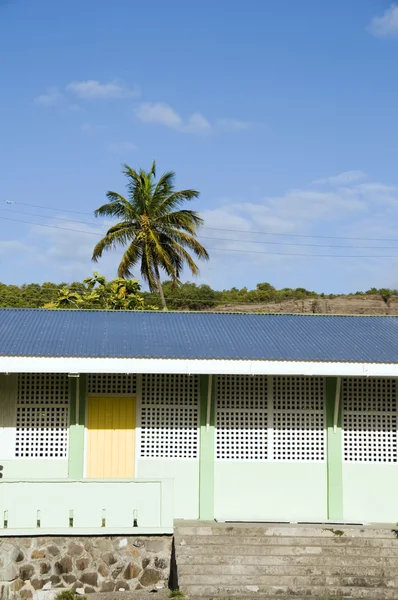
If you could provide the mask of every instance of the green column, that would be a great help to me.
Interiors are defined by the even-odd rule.
[[[341,416],[341,408],[340,397],[338,400],[338,414],[336,410],[336,393],[338,385],[338,378],[334,377],[326,377],[326,403],[327,425],[327,471],[328,505],[328,520],[343,521],[343,494],[342,471],[342,439]]]
[[[214,520],[214,417],[215,413],[214,382],[214,376],[202,375],[200,378],[200,452],[199,475],[199,518],[202,520]],[[209,381],[211,386],[209,391]]]
[[[86,375],[80,375],[79,378],[70,378],[70,416],[69,441],[68,477],[72,479],[79,479],[83,478],[84,462],[84,432],[86,404]],[[77,394],[77,389],[80,392]]]

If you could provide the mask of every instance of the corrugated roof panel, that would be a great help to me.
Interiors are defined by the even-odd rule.
[[[266,360],[329,361],[384,363],[398,363],[398,317],[292,315],[199,313],[96,311],[30,309],[0,309],[0,356],[91,357]]]

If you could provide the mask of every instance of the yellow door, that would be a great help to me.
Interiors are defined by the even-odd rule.
[[[135,440],[135,398],[127,397],[101,397],[89,396],[88,401],[88,421],[87,425],[88,431],[87,478],[134,478]]]

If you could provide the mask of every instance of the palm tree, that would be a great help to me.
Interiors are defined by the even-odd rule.
[[[167,172],[156,181],[155,160],[147,173],[141,169],[137,172],[125,163],[122,170],[127,179],[127,198],[113,191],[108,191],[106,195],[109,201],[94,212],[96,216],[119,218],[119,222],[108,229],[107,233],[95,246],[92,259],[97,262],[104,251],[121,246],[127,247],[118,268],[118,276],[124,278],[132,276],[132,269],[140,262],[141,276],[148,284],[151,292],[158,291],[164,309],[166,305],[159,272],[163,270],[174,283],[178,285],[182,269],[186,263],[194,276],[200,272],[188,250],[190,250],[199,258],[208,260],[208,253],[196,238],[197,229],[203,222],[196,211],[180,208],[184,203],[199,196],[199,192],[194,190],[175,191],[174,184],[175,172]]]

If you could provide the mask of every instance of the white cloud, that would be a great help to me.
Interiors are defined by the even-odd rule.
[[[172,108],[172,107],[164,103],[150,103],[146,102],[139,105],[135,110],[135,114],[140,121],[147,123],[160,124],[172,128],[179,129],[182,124],[182,119]]]
[[[137,146],[134,144],[130,142],[113,142],[108,145],[108,148],[110,152],[117,153],[132,152],[137,150]]]
[[[361,171],[347,171],[334,176],[317,179],[312,182],[313,185],[328,185],[332,186],[347,185],[351,185],[356,182],[366,179],[367,175]]]
[[[39,105],[50,107],[50,106],[54,106],[59,103],[62,98],[63,97],[58,88],[54,87],[48,89],[46,92],[38,96],[34,100],[34,102]]]
[[[205,117],[199,113],[194,113],[185,120],[168,104],[160,102],[156,103],[144,102],[139,105],[135,110],[135,115],[141,122],[151,124],[159,124],[176,130],[181,132],[190,133],[207,133],[211,132],[211,125]]]
[[[93,135],[99,132],[104,131],[107,129],[107,125],[94,125],[88,122],[83,122],[80,126],[80,131],[81,131],[88,134]]]
[[[250,129],[254,124],[250,121],[246,121],[234,119],[225,118],[217,120],[217,125],[221,130],[233,132],[237,132],[246,130]]]
[[[189,133],[210,133],[212,129],[211,125],[205,117],[199,113],[195,113],[188,117],[186,124],[182,127],[182,131]]]
[[[398,37],[398,5],[394,3],[386,10],[382,16],[373,18],[367,30],[373,35],[377,37]]]
[[[66,90],[84,99],[116,99],[136,97],[140,95],[140,91],[138,87],[134,87],[133,89],[128,89],[115,81],[106,83],[102,83],[96,80],[89,80],[85,81],[78,81],[72,82],[66,85]]]
[[[242,286],[266,280],[280,287],[304,287],[326,292],[339,292],[376,287],[398,287],[398,276],[395,270],[398,259],[365,258],[369,256],[398,256],[398,243],[366,240],[338,240],[321,236],[339,236],[390,239],[398,238],[394,226],[398,219],[398,187],[384,184],[376,181],[363,182],[367,174],[355,171],[346,171],[357,174],[350,185],[341,185],[346,176],[332,176],[304,187],[291,189],[278,196],[268,196],[256,202],[232,201],[200,213],[206,222],[200,232],[200,240],[209,250],[212,260],[201,267],[201,281],[208,281],[217,288],[233,285]],[[376,247],[392,245],[393,249],[381,249]],[[316,255],[333,255],[337,258],[328,258]],[[362,258],[345,258],[357,254]],[[344,249],[332,246],[349,246]],[[325,189],[325,183],[331,186]]]
[[[0,241],[0,257],[3,259],[9,258],[13,262],[19,254],[20,258],[26,257],[27,254],[31,255],[32,248],[21,242],[17,240],[7,240],[3,241]]]

